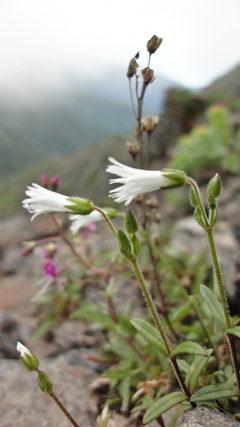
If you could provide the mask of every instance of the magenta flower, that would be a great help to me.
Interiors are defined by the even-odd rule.
[[[44,273],[46,277],[58,278],[57,277],[58,274],[56,264],[52,261],[50,261],[44,264]]]

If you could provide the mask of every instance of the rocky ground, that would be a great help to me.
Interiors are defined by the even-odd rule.
[[[41,360],[41,369],[45,369],[53,381],[56,393],[64,402],[81,427],[96,427],[98,411],[95,382],[104,368],[90,358],[97,355],[97,348],[102,342],[101,332],[93,329],[81,321],[66,321],[56,328],[46,343],[46,338],[36,341],[31,338],[38,323],[39,314],[35,304],[30,301],[37,291],[33,286],[42,276],[42,270],[38,262],[39,252],[35,251],[33,255],[23,259],[20,255],[21,241],[37,239],[46,234],[50,235],[55,233],[55,227],[49,218],[40,218],[31,224],[28,216],[17,216],[0,222],[0,356],[0,399],[1,427],[11,427],[17,425],[21,427],[55,426],[64,427],[70,425],[49,396],[40,392],[33,374],[27,371],[18,359],[16,348],[16,340],[26,343]],[[220,201],[219,222],[216,231],[216,242],[226,280],[225,281],[234,312],[237,312],[240,301],[240,256],[240,222],[239,209],[240,201],[239,178],[228,178],[225,183]],[[171,244],[183,252],[198,252],[205,248],[206,241],[200,228],[190,216],[176,221]],[[194,419],[189,415],[184,416],[182,426],[238,425],[236,424],[223,424],[214,413],[215,424],[208,424],[200,419],[204,414],[208,421],[210,416],[202,411]],[[115,414],[107,427],[124,427],[137,425],[136,416],[126,419],[122,416]],[[136,313],[141,309],[141,299],[137,303],[128,286],[122,285],[119,303],[127,298],[131,299]],[[110,238],[105,241],[106,246],[111,244]],[[157,426],[156,422],[150,426]]]

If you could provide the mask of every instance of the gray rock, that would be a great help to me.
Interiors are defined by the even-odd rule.
[[[185,412],[183,416],[183,420],[179,427],[239,427],[240,423],[234,420],[227,417],[221,413],[211,408],[205,406],[201,406],[194,409],[191,409]]]
[[[37,385],[35,373],[29,372],[20,361],[6,360],[1,360],[0,369],[0,407],[1,419],[0,426],[5,427],[41,427],[53,426],[64,427],[69,427],[71,424],[53,400],[48,394],[41,392]],[[94,370],[94,363],[86,363],[86,361],[89,351],[81,351],[73,350],[66,355],[59,356],[57,359],[43,359],[40,363],[40,369],[47,373],[53,383],[55,393],[76,420],[79,426],[90,427],[96,427],[97,408],[95,400],[88,390],[88,386],[97,376]],[[68,363],[68,359],[79,358],[77,366]],[[76,354],[70,355],[71,352]]]

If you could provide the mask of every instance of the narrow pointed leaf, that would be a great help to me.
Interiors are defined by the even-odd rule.
[[[143,423],[145,424],[149,423],[168,410],[179,403],[183,402],[183,401],[187,400],[187,397],[181,392],[173,392],[161,398],[154,402],[146,412],[143,419]]]
[[[202,388],[192,395],[191,400],[192,401],[196,402],[200,402],[210,400],[220,399],[222,398],[235,396],[237,395],[237,391],[235,387],[227,384],[221,384],[223,383],[220,384],[210,385]]]
[[[131,320],[131,324],[140,332],[143,337],[159,351],[165,356],[167,356],[167,352],[164,344],[163,343],[161,336],[158,330],[154,327],[144,320],[140,318],[135,318]]]
[[[189,369],[185,378],[185,382],[191,393],[193,393],[194,392],[197,385],[198,379],[201,374],[201,373],[208,361],[208,358],[211,354],[213,350],[209,349],[210,350],[207,350],[208,357],[203,356],[199,356],[194,359]]]
[[[210,312],[218,325],[219,325],[221,329],[225,329],[226,327],[224,313],[223,308],[221,304],[216,297],[212,291],[204,285],[200,285],[200,291],[202,296],[210,311]]]
[[[205,349],[200,345],[192,341],[186,341],[182,343],[181,343],[177,346],[174,349],[171,353],[170,356],[174,356],[178,354],[185,353],[194,354],[198,354],[207,356],[206,349]]]

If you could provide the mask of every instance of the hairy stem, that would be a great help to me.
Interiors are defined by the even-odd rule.
[[[54,392],[49,393],[49,394],[53,399],[65,415],[72,424],[73,425],[76,427],[80,427],[69,412],[67,410],[60,400],[59,399],[55,394]]]

